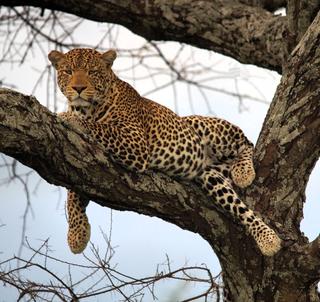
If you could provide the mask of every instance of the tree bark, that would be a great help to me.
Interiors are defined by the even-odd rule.
[[[38,103],[34,98],[6,89],[0,89],[0,151],[17,159],[35,170],[48,182],[68,188],[104,206],[120,210],[128,210],[158,217],[199,234],[208,241],[219,258],[223,271],[223,278],[231,299],[236,302],[295,302],[320,301],[316,288],[320,275],[320,236],[310,244],[301,232],[300,227],[305,199],[305,189],[311,172],[320,155],[320,110],[319,106],[320,88],[320,14],[315,19],[286,62],[282,79],[264,122],[255,152],[256,180],[248,189],[238,192],[243,200],[262,215],[277,231],[283,240],[283,249],[272,258],[262,257],[252,239],[245,234],[243,228],[215,208],[196,185],[174,180],[163,174],[150,171],[140,176],[128,171],[108,160],[108,155],[88,137],[60,119]],[[186,14],[183,18],[187,19],[189,10],[198,10],[191,5],[188,10],[183,1],[170,2],[152,1],[149,7],[143,6],[144,1],[131,1],[123,14],[132,27],[139,19],[137,14],[135,18],[129,13],[143,8],[146,15],[160,18],[158,24],[169,31],[170,26],[177,31],[177,42],[195,35],[194,44],[204,33],[201,28],[191,34],[187,31],[196,21],[179,22],[179,18],[174,13],[177,6]],[[266,49],[264,58],[259,59],[260,41],[255,41],[256,52],[244,59],[261,66],[265,65],[277,69],[281,66],[283,51],[279,54],[273,54]],[[146,17],[137,29],[149,37],[175,38],[173,32],[158,33],[154,33],[153,22]],[[104,1],[105,6],[111,10],[124,6],[128,1]],[[68,5],[68,1],[64,3],[46,0],[43,6],[55,9],[64,9],[59,6]],[[73,6],[73,13],[81,14],[82,5],[87,1],[80,1],[78,7]],[[259,8],[266,20],[269,13]],[[244,47],[250,47],[250,40],[244,40]],[[275,23],[285,19],[273,16]],[[225,26],[232,32],[225,19],[221,20]],[[209,7],[214,1],[202,1]],[[233,45],[235,58],[238,45]],[[17,5],[24,1],[9,1]],[[242,57],[240,48],[238,59]],[[228,46],[228,37],[224,37]],[[41,5],[34,0],[34,5]],[[161,9],[154,9],[157,4]],[[186,31],[183,37],[182,28]]]
[[[202,48],[209,49],[234,58],[239,61],[246,64],[252,64],[277,71],[281,73],[283,64],[288,56],[285,37],[288,33],[286,17],[274,14],[262,8],[266,6],[265,1],[240,1],[248,4],[232,0],[193,1],[187,0],[143,0],[135,1],[127,0],[115,1],[111,0],[99,1],[86,0],[72,1],[46,0],[3,0],[2,4],[10,7],[27,5],[61,11],[77,15],[84,18],[101,22],[109,22],[123,25],[135,33],[149,40],[170,40],[182,42]],[[256,6],[251,4],[255,2]]]
[[[291,52],[300,40],[312,22],[319,10],[320,6],[320,2],[317,0],[288,0],[287,10],[288,20],[287,51],[289,53]]]

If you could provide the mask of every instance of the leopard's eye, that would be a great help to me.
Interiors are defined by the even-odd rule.
[[[89,70],[88,73],[90,75],[97,75],[99,72],[99,70]]]
[[[61,72],[68,75],[72,75],[72,70],[70,69],[63,69]]]

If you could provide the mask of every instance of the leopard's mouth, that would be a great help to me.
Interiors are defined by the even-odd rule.
[[[78,98],[69,101],[71,106],[82,107],[90,107],[92,105],[91,102],[82,98],[78,97]]]

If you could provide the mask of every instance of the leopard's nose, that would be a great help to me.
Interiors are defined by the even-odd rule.
[[[80,93],[88,87],[86,86],[81,86],[83,85],[79,86],[72,86],[72,90],[73,89],[79,93],[77,94],[82,94]]]

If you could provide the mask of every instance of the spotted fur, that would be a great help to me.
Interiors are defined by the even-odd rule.
[[[273,256],[280,248],[281,241],[274,231],[270,228],[240,200],[233,188],[233,184],[243,188],[251,184],[255,177],[255,173],[252,160],[253,146],[239,128],[224,120],[216,118],[196,116],[180,117],[167,108],[141,96],[127,83],[119,79],[110,68],[117,54],[112,49],[102,54],[92,49],[74,49],[65,54],[53,50],[49,55],[49,59],[57,70],[59,87],[68,100],[68,111],[59,115],[63,118],[83,129],[96,139],[97,143],[101,144],[114,161],[131,170],[142,172],[148,169],[163,171],[169,175],[197,181],[215,205],[231,215],[247,229],[264,255]],[[84,250],[90,238],[90,227],[85,211],[88,201],[84,201],[74,193],[68,192],[68,219],[69,225],[68,242],[72,252],[79,253]]]

